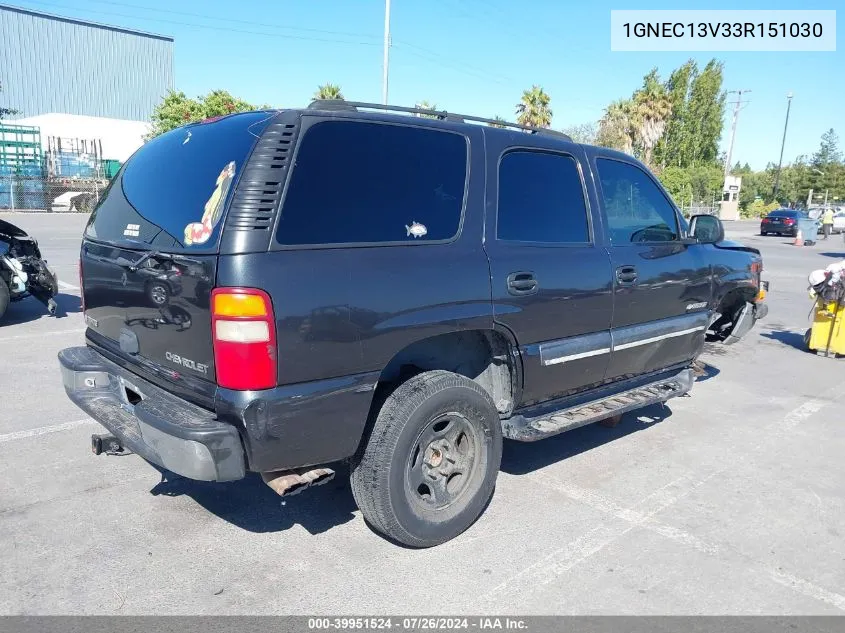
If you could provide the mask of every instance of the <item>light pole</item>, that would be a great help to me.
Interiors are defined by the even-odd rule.
[[[388,105],[388,82],[389,60],[390,34],[390,0],[386,0],[385,7],[384,43],[383,58],[383,88],[382,93],[383,105]]]
[[[783,154],[785,145],[785,139],[787,130],[792,98],[794,93],[790,92],[787,95],[788,103],[782,141],[779,163],[773,190],[773,198],[776,198],[778,192],[780,175],[781,171]]]

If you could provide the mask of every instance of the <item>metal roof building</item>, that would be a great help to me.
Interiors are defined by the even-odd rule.
[[[59,113],[135,121],[148,121],[155,106],[173,85],[173,38],[62,17],[0,4],[0,101],[3,105],[20,111],[19,117],[31,117],[49,113]]]

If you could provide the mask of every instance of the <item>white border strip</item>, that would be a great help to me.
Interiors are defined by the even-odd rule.
[[[612,352],[610,348],[603,348],[601,349],[568,355],[558,357],[544,361],[542,365],[547,366],[564,363],[570,361],[605,354]]]
[[[653,337],[619,345],[614,345],[611,351],[623,350],[667,339],[681,336],[705,330],[707,326],[699,326],[697,327],[669,333]]]

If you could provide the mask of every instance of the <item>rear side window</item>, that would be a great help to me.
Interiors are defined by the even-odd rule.
[[[86,237],[107,241],[128,241],[157,248],[184,250],[201,250],[216,248],[225,208],[237,177],[243,168],[253,146],[271,117],[267,112],[253,112],[225,117],[215,121],[187,126],[170,131],[144,144],[126,164],[112,182],[92,215],[86,230]]]
[[[570,156],[532,151],[512,151],[505,154],[500,161],[496,239],[543,243],[586,243],[590,241],[586,205],[581,177],[574,158]]]
[[[397,242],[420,243],[454,238],[460,229],[467,173],[467,141],[461,134],[409,126],[353,121],[325,121],[314,124],[302,138],[283,205],[277,232],[277,242],[286,245],[306,245]]]
[[[678,240],[678,222],[675,209],[648,175],[641,169],[633,165],[615,160],[600,158],[596,160],[604,202],[604,208],[611,240],[614,245],[621,245],[640,242],[661,242]]]

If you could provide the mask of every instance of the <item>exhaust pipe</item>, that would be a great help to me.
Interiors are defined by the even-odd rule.
[[[312,486],[322,485],[332,480],[336,474],[333,470],[325,468],[310,469],[305,468],[291,470],[267,472],[261,473],[263,481],[278,494],[283,497],[296,495]]]

